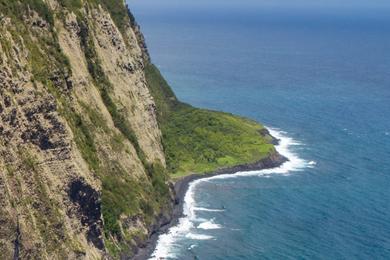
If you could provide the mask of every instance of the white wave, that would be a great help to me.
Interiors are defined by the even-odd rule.
[[[188,248],[188,250],[191,250],[195,248],[196,247],[198,246],[194,244],[190,245]]]
[[[214,237],[202,234],[194,234],[190,232],[194,227],[194,222],[199,221],[196,217],[196,211],[202,210],[205,211],[221,211],[197,207],[194,197],[194,193],[196,188],[199,183],[216,179],[235,178],[245,176],[255,176],[268,177],[274,174],[287,175],[294,171],[300,171],[309,166],[314,166],[315,164],[306,161],[298,157],[290,148],[293,146],[303,145],[302,144],[287,136],[286,132],[279,131],[275,129],[269,128],[271,135],[280,140],[276,148],[278,152],[290,160],[277,168],[260,170],[259,171],[239,172],[235,174],[227,174],[214,176],[209,178],[199,179],[190,183],[188,190],[184,198],[183,213],[184,217],[180,218],[178,225],[169,229],[168,233],[160,235],[157,244],[156,248],[150,259],[171,258],[175,258],[174,250],[175,242],[182,238],[187,238],[200,240],[213,238]],[[202,226],[207,227],[208,224]]]
[[[308,161],[308,166],[306,167],[313,168],[317,165],[317,162],[314,161],[310,161],[309,163]]]
[[[198,207],[194,207],[195,212],[196,211],[200,211],[213,212],[223,212],[226,210],[222,209],[213,209]]]
[[[188,233],[185,237],[189,239],[198,240],[209,240],[215,238],[212,236],[201,234]]]
[[[221,225],[214,223],[214,220],[213,219],[205,222],[203,222],[196,227],[199,229],[210,230],[217,229],[221,229],[222,227]]]
[[[271,175],[277,174],[282,175],[288,175],[292,172],[297,171],[301,171],[306,168],[310,165],[307,161],[301,158],[296,154],[289,149],[293,146],[298,146],[302,144],[289,137],[283,132],[275,130],[276,129],[269,128],[270,134],[276,138],[279,139],[279,143],[276,147],[277,151],[282,155],[290,160],[281,165],[280,167],[255,171],[238,172],[234,174],[227,174],[219,175],[208,178],[208,180],[217,179],[235,178],[239,177],[248,176],[258,176],[267,177]]]
[[[389,132],[385,132],[385,135],[388,136],[390,135],[390,133]]]

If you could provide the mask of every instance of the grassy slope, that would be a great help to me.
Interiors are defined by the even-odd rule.
[[[260,160],[275,152],[275,147],[271,144],[272,138],[268,135],[264,136],[260,134],[261,130],[265,128],[254,121],[227,113],[213,111],[195,108],[191,106],[178,101],[171,89],[158,70],[154,65],[150,64],[146,67],[145,71],[149,87],[154,98],[159,112],[158,116],[161,129],[163,133],[163,142],[167,159],[168,169],[172,174],[173,178],[181,177],[191,173],[204,173],[211,172],[217,169],[227,167],[248,163],[252,163]]]

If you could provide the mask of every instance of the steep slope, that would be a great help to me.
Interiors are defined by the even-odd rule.
[[[178,101],[158,70],[152,65],[141,30],[122,0],[0,0],[0,238],[1,259],[129,259],[161,225],[169,222],[176,199],[170,180],[192,172],[202,173],[245,163],[252,163],[277,154],[272,144],[273,139],[264,128],[255,122],[228,114],[197,109]]]
[[[165,162],[161,141],[161,133],[157,124],[154,102],[147,88],[143,70],[143,55],[129,22],[117,26],[104,2],[94,1],[46,1],[33,0],[25,1],[9,1],[1,0],[0,5],[1,18],[0,65],[1,99],[0,103],[1,123],[0,192],[1,213],[0,250],[6,258],[45,258],[78,257],[99,258],[107,253],[114,255],[131,255],[139,242],[145,239],[157,216],[169,211],[171,199],[164,168]],[[126,9],[122,2],[117,2],[123,13]]]

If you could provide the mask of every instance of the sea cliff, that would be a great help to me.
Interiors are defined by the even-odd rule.
[[[121,0],[22,0],[16,1],[0,0],[0,237],[0,251],[5,259],[131,259],[152,235],[176,218],[180,201],[177,196],[184,192],[186,183],[194,176],[190,173],[222,172],[271,166],[281,160],[273,145],[274,140],[262,126],[250,120],[224,113],[198,109],[179,101],[151,61],[142,33],[132,14]],[[176,183],[176,190],[171,181],[184,178]]]

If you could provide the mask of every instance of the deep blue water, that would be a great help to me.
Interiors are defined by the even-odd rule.
[[[131,7],[143,29],[154,63],[158,65],[180,99],[196,106],[231,112],[255,119],[268,126],[282,130],[300,144],[289,148],[303,160],[316,162],[315,166],[284,174],[209,180],[196,186],[194,195],[196,206],[224,211],[197,211],[198,221],[190,231],[200,236],[183,236],[176,239],[167,251],[178,259],[194,259],[195,254],[199,259],[390,259],[390,17],[389,12],[375,12],[360,10],[337,12],[251,8],[231,9],[193,9],[182,6],[172,10],[145,7],[140,3],[131,3]],[[198,224],[210,220],[221,228],[217,229],[196,228]]]

